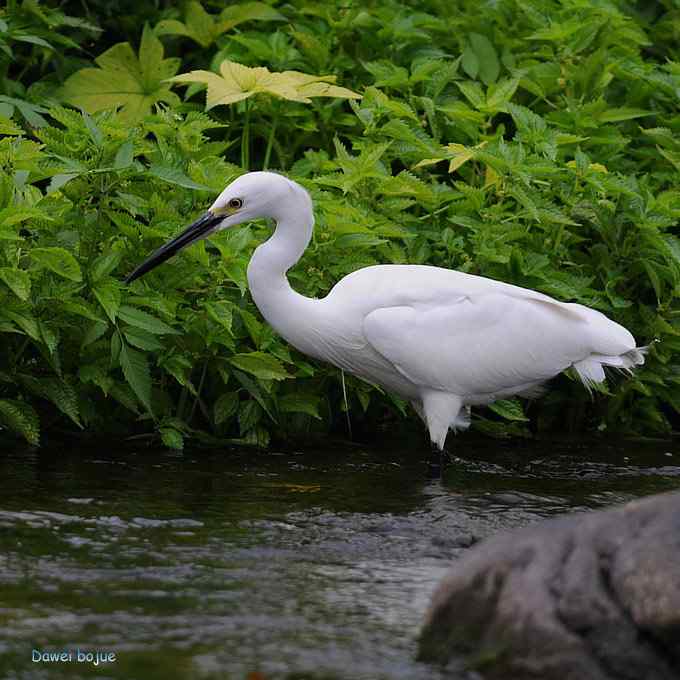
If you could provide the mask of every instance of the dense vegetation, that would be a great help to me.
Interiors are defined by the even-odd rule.
[[[180,448],[188,435],[208,442],[243,441],[266,446],[270,439],[345,428],[345,404],[354,422],[374,430],[405,412],[403,405],[370,385],[308,360],[288,347],[261,319],[246,289],[245,268],[251,251],[272,229],[258,222],[194,246],[128,288],[121,281],[136,263],[205,209],[227,182],[246,169],[280,168],[308,188],[316,202],[317,226],[313,244],[290,276],[299,292],[323,296],[340,277],[359,267],[380,262],[431,263],[508,281],[597,308],[631,329],[640,343],[652,343],[646,366],[628,381],[615,378],[591,400],[569,375],[556,379],[551,395],[530,405],[512,400],[478,412],[474,426],[495,433],[572,428],[647,434],[669,432],[680,410],[680,314],[676,299],[680,283],[680,155],[678,99],[680,90],[680,15],[673,0],[629,2],[622,0],[425,0],[218,2],[10,1],[0,13],[0,367],[0,422],[34,444],[49,429],[161,436],[165,445]]]

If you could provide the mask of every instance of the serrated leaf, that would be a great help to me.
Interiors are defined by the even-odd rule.
[[[168,448],[181,451],[184,447],[184,435],[177,429],[170,427],[163,427],[159,430],[163,444]]]
[[[489,405],[490,409],[505,419],[512,421],[522,421],[526,422],[530,420],[524,414],[522,405],[517,399],[512,399],[508,400],[499,400]]]
[[[44,342],[50,354],[55,354],[59,341],[59,335],[58,330],[42,320],[38,320],[38,325],[42,341]]]
[[[90,307],[82,302],[70,299],[65,301],[60,305],[65,312],[85,318],[92,321],[101,321],[101,317],[93,312]]]
[[[118,317],[127,323],[150,333],[158,335],[169,334],[178,334],[179,332],[161,320],[145,311],[126,305],[122,305],[118,311]]]
[[[101,338],[106,333],[108,326],[108,324],[102,321],[95,321],[89,326],[84,335],[81,344],[83,348]]]
[[[461,92],[476,109],[480,109],[484,107],[485,103],[485,96],[479,84],[475,82],[461,81],[463,82],[455,82]]]
[[[149,168],[149,173],[169,183],[186,188],[207,191],[213,191],[208,186],[195,182],[190,178],[179,168],[153,163]]]
[[[280,361],[271,355],[258,351],[247,353],[236,354],[229,358],[228,361],[238,368],[264,380],[282,380],[290,377],[283,366]]]
[[[120,306],[121,294],[118,284],[113,281],[100,283],[92,288],[93,293],[113,324],[115,322],[117,313]]]
[[[72,385],[64,381],[57,378],[49,378],[40,380],[40,387],[43,395],[51,401],[59,410],[70,418],[78,427],[83,428],[80,418],[80,413],[78,405],[78,397],[76,391]]]
[[[620,107],[618,108],[608,109],[597,115],[596,118],[601,122],[619,122],[646,116],[655,115],[655,112],[637,108],[627,107]]]
[[[63,248],[59,247],[44,247],[42,248],[33,248],[30,252],[31,258],[35,260],[38,264],[49,269],[60,276],[69,280],[76,282],[82,281],[82,275],[80,266],[75,258],[70,252]]]
[[[5,135],[23,135],[24,133],[23,129],[19,126],[14,123],[10,118],[4,116],[0,116],[0,134]]]
[[[156,336],[139,328],[128,327],[124,329],[124,335],[127,341],[136,348],[148,351],[164,350],[163,344],[158,340]]]
[[[38,322],[33,316],[27,313],[21,313],[10,310],[3,310],[2,312],[4,316],[16,324],[23,332],[34,340],[40,341],[41,337]]]
[[[493,111],[505,111],[507,105],[514,95],[519,85],[520,80],[517,78],[504,79],[493,85],[489,88],[486,104],[487,108]]]
[[[26,271],[18,269],[4,267],[0,269],[0,279],[11,289],[14,294],[22,300],[26,301],[30,295],[31,283],[30,277]]]
[[[122,258],[122,252],[118,251],[110,251],[99,256],[92,264],[90,268],[90,279],[95,283],[115,270]]]
[[[37,414],[31,406],[25,402],[17,400],[0,399],[0,422],[8,428],[25,439],[29,444],[38,445],[40,438],[40,430],[39,419]]]
[[[145,27],[143,33],[138,57],[129,43],[118,43],[94,59],[99,68],[84,68],[70,76],[65,82],[62,93],[65,101],[90,113],[119,107],[122,118],[133,123],[141,120],[158,101],[174,105],[180,101],[172,91],[166,81],[175,74],[179,66],[179,59],[164,59],[162,44],[149,28]]]
[[[151,377],[148,363],[144,355],[140,352],[134,350],[122,342],[119,357],[120,363],[125,379],[139,400],[149,412],[152,412],[151,401]]]

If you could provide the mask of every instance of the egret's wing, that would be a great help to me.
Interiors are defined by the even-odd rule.
[[[491,394],[548,379],[592,353],[588,322],[559,304],[531,298],[520,298],[498,292],[485,294],[463,295],[446,302],[404,305],[380,308],[370,312],[364,317],[363,330],[367,342],[409,380],[419,385],[464,396]]]

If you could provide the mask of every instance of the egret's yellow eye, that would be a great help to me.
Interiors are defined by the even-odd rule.
[[[233,210],[236,210],[241,208],[243,204],[243,203],[242,199],[238,198],[231,198],[228,203],[228,207]]]

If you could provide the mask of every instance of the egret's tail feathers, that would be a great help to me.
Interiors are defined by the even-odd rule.
[[[644,356],[650,347],[648,346],[634,348],[620,355],[612,355],[592,354],[587,358],[575,363],[573,366],[584,385],[590,390],[594,384],[600,383],[605,380],[604,366],[613,367],[629,373],[637,366],[643,364],[645,360]]]

